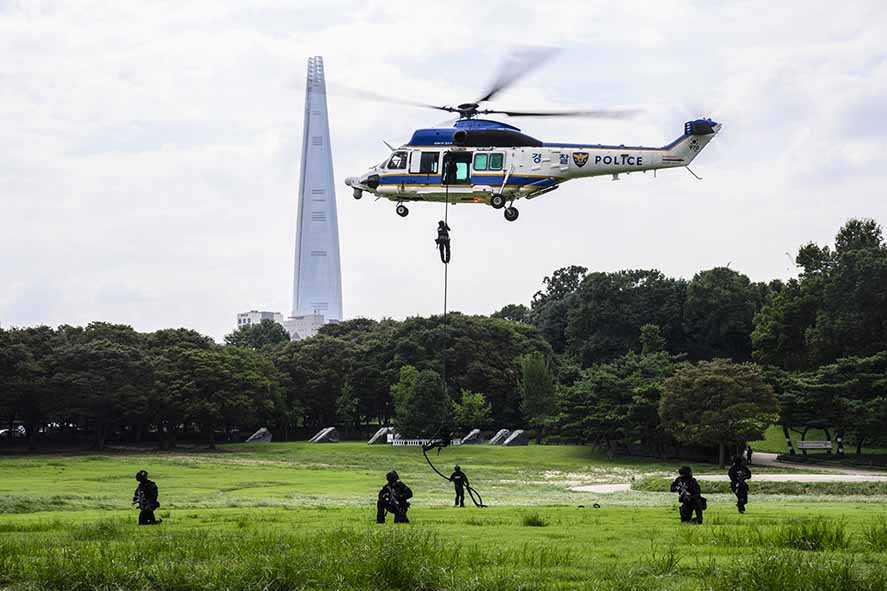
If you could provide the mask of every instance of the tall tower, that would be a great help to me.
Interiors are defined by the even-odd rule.
[[[330,140],[323,61],[321,56],[309,58],[307,77],[296,242],[292,317],[322,315],[327,322],[342,320],[341,272],[336,202]]]

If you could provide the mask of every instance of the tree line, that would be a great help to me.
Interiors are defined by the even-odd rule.
[[[323,327],[315,337],[291,343],[282,327],[270,321],[241,328],[225,337],[224,346],[187,328],[138,333],[130,327],[97,322],[84,327],[37,327],[0,330],[0,425],[22,425],[32,442],[38,433],[89,434],[99,449],[109,436],[137,441],[149,434],[167,448],[182,436],[203,438],[208,442],[265,424],[284,437],[294,430],[336,425],[346,429],[393,424],[404,434],[425,435],[467,428],[530,427],[537,437],[590,443],[628,452],[640,448],[664,453],[676,445],[717,446],[722,450],[755,438],[773,421],[802,434],[811,427],[832,429],[858,446],[880,440],[887,419],[887,252],[880,226],[872,220],[850,220],[838,232],[834,246],[803,245],[797,255],[798,279],[758,283],[725,266],[699,272],[690,280],[667,277],[657,270],[590,272],[582,266],[566,266],[546,277],[529,305],[509,304],[489,317],[454,314],[400,321],[356,319]]]

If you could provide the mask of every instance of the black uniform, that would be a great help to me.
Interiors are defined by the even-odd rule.
[[[134,493],[132,502],[138,506],[140,510],[138,525],[150,525],[163,522],[155,518],[154,512],[160,505],[158,501],[158,488],[155,482],[148,479],[146,471],[141,471],[135,476],[139,483]]]
[[[752,459],[753,451],[751,447],[752,446],[747,446],[746,449],[746,453],[747,463],[750,464],[752,463]]]
[[[455,506],[464,507],[464,488],[468,486],[468,479],[464,472],[462,472],[459,466],[455,466],[454,471],[448,479],[453,482],[455,491]]]
[[[696,515],[696,521],[699,525],[703,523],[703,512],[706,507],[706,500],[702,497],[700,487],[698,481],[692,476],[692,472],[688,469],[682,469],[679,477],[675,479],[671,485],[671,491],[679,493],[680,509],[681,522],[691,522],[694,511]]]
[[[396,472],[392,471],[386,475],[387,483],[379,492],[377,502],[377,523],[385,523],[386,512],[391,512],[394,516],[394,523],[410,523],[407,517],[407,513],[409,506],[409,500],[413,495],[411,489],[400,480]]]
[[[450,228],[444,221],[440,221],[438,227],[438,236],[435,242],[438,246],[440,253],[441,261],[445,264],[449,264],[451,256],[449,232]]]
[[[731,484],[731,489],[737,498],[737,507],[740,513],[744,513],[748,500],[748,485],[746,481],[752,477],[751,472],[739,457],[734,458],[733,464],[728,472]]]

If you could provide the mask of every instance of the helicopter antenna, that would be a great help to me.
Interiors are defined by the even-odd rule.
[[[388,147],[391,152],[395,152],[395,148],[385,140],[382,140],[384,144]]]

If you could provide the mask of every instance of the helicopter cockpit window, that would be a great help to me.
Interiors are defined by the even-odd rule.
[[[400,170],[401,169],[405,169],[407,165],[407,153],[400,151],[394,153],[391,157],[388,163],[387,168]]]
[[[474,158],[474,169],[477,171],[484,171],[488,169],[488,165],[489,155],[485,153],[477,153]]]

